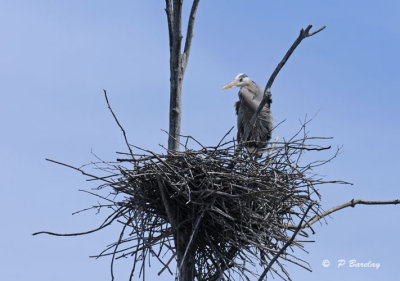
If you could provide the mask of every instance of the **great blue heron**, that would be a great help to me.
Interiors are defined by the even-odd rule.
[[[245,74],[241,73],[236,76],[232,82],[224,86],[223,89],[226,89],[234,87],[240,87],[240,90],[238,94],[240,100],[235,103],[235,108],[237,116],[237,139],[240,145],[245,142],[245,146],[250,153],[254,154],[258,157],[262,156],[263,151],[271,137],[272,125],[272,114],[270,109],[266,106],[264,106],[257,118],[254,130],[251,130],[247,139],[242,139],[246,130],[251,126],[249,122],[259,105],[263,97],[263,92],[259,86],[255,83]]]

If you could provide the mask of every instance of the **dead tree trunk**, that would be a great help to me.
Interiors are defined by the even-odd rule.
[[[192,7],[188,23],[186,39],[183,54],[182,51],[182,10],[183,0],[166,0],[166,11],[168,23],[170,55],[170,100],[169,123],[169,130],[168,149],[176,151],[179,150],[182,109],[182,84],[189,57],[192,38],[193,38],[193,30],[196,12],[200,0],[193,0]]]
[[[181,281],[194,281],[195,277],[195,271],[194,252],[189,248],[185,256],[186,249],[189,244],[190,238],[190,233],[184,230],[177,230],[177,238],[175,242],[177,245],[176,249],[177,253],[178,275],[179,273],[178,280]]]
[[[170,100],[169,123],[169,127],[168,150],[175,151],[179,151],[182,113],[182,88],[183,80],[189,57],[196,11],[200,0],[193,0],[190,16],[188,22],[185,45],[182,53],[182,10],[183,0],[165,0],[169,34],[170,62]],[[176,245],[179,281],[193,281],[195,276],[194,257],[193,251],[188,247],[191,233],[188,229],[175,229],[175,241]],[[178,211],[175,215],[176,225],[178,228],[180,224],[180,215]]]

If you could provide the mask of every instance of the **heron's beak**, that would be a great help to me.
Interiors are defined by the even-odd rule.
[[[230,83],[224,86],[222,89],[225,89],[223,90],[228,89],[234,87],[238,85],[238,82],[234,80],[235,81],[233,81]]]

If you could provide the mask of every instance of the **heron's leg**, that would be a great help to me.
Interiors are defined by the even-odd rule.
[[[242,149],[243,149],[243,145],[241,144],[237,144],[239,145],[235,148],[234,155],[235,159],[239,154]]]
[[[233,169],[235,166],[237,162],[236,160],[239,155],[239,154],[243,148],[243,145],[239,142],[237,146],[237,147],[234,148],[234,153],[232,158],[232,162],[230,163],[228,167],[229,169]]]
[[[258,149],[253,153],[251,154],[252,160],[256,162],[261,158],[262,158],[263,154],[263,149]]]

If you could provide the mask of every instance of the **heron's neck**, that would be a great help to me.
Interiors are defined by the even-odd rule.
[[[255,82],[251,81],[252,82],[247,85],[246,84],[246,88],[253,94],[254,94],[256,99],[262,99],[262,96],[263,94],[260,88]]]

